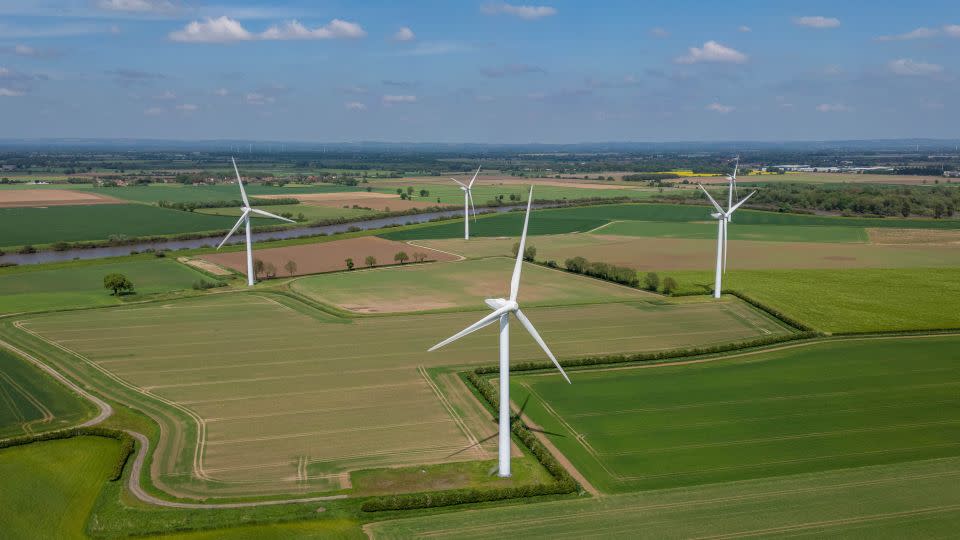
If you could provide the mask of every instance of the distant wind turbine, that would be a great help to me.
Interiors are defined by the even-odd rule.
[[[251,207],[243,186],[243,183],[236,164],[234,158],[231,158],[240,190],[243,206],[241,207],[242,213],[239,219],[217,247],[218,251],[223,246],[242,224],[245,224],[247,267],[248,286],[254,286],[254,280],[252,246],[250,216],[251,213],[284,221],[294,223],[292,220],[257,209]]]
[[[469,239],[469,220],[470,208],[473,207],[473,215],[475,220],[476,212],[472,194],[472,187],[477,178],[481,168],[479,165],[477,170],[469,184],[465,184],[456,179],[451,177],[451,179],[459,185],[464,194],[464,201],[465,205],[464,214],[465,219],[464,222],[465,228],[464,237],[465,241]]]
[[[725,269],[725,265],[727,248],[727,226],[733,213],[753,195],[756,191],[752,192],[746,197],[730,207],[725,211],[713,198],[702,185],[698,184],[700,188],[706,195],[717,211],[718,212],[710,214],[713,218],[718,220],[718,238],[714,293],[714,298],[720,298],[722,283],[722,275]]]
[[[522,312],[517,301],[523,260],[523,255],[529,220],[533,189],[531,185],[521,239],[511,280],[509,300],[500,298],[484,300],[486,304],[495,311],[460,332],[430,348],[431,352],[476,331],[486,327],[499,320],[500,325],[499,344],[499,383],[500,387],[499,420],[498,477],[511,477],[510,464],[510,424],[511,420],[509,390],[509,325],[510,317],[512,313],[540,346],[569,384],[569,378],[529,319]]]
[[[727,177],[729,183],[728,190],[728,209],[732,208],[734,199],[736,196],[736,179],[738,171],[739,161],[739,155],[737,155],[735,159],[735,169],[732,176]],[[723,268],[723,272],[725,275],[727,264],[727,229],[729,224],[732,220],[732,217],[728,217],[726,226],[724,228],[724,247]]]

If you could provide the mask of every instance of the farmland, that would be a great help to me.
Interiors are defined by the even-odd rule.
[[[858,227],[821,226],[798,226],[786,225],[773,227],[760,225],[742,225],[738,223],[729,229],[728,236],[729,240],[830,243],[865,243],[869,240],[866,230]],[[606,236],[630,236],[668,238],[703,239],[716,239],[718,227],[715,222],[706,223],[678,222],[615,221],[592,232]]]
[[[82,421],[91,415],[91,406],[50,377],[22,359],[0,348],[0,438],[36,433],[73,425]]]
[[[450,458],[453,453],[490,434],[496,428],[481,409],[446,405],[473,400],[458,380],[434,379],[424,371],[432,366],[487,364],[497,355],[492,332],[479,332],[447,351],[425,354],[426,347],[480,317],[481,312],[408,315],[347,320],[335,318],[283,297],[260,294],[233,294],[171,302],[30,317],[16,324],[36,337],[26,337],[10,328],[4,332],[28,348],[37,348],[60,366],[71,365],[79,377],[124,401],[153,412],[170,435],[161,439],[153,483],[173,494],[218,496],[342,490],[348,485],[350,471],[449,461],[484,459],[491,446],[482,446]],[[643,301],[566,307],[534,307],[527,311],[559,357],[665,349],[694,344],[718,343],[785,331],[779,324],[738,302],[655,305]],[[542,352],[524,332],[514,334],[514,360],[540,359]],[[646,329],[643,334],[624,336],[625,327]],[[441,386],[445,399],[436,399]]]

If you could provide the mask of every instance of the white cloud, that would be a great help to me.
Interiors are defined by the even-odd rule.
[[[951,37],[960,38],[960,25],[944,25],[944,31],[947,35]]]
[[[154,99],[161,100],[173,100],[177,98],[176,94],[169,89],[161,94],[153,97]]]
[[[18,44],[13,47],[14,54],[21,56],[36,56],[39,54],[37,50],[32,47],[26,45]]]
[[[12,72],[7,68],[0,66],[0,78],[5,78],[10,76]]]
[[[151,107],[144,110],[144,115],[151,116],[159,116],[164,113],[164,109],[157,107]]]
[[[168,13],[176,10],[176,6],[168,0],[98,0],[96,4],[100,9],[111,11],[138,13]]]
[[[5,87],[0,87],[0,97],[16,97],[24,95],[24,92],[17,90],[12,89]]]
[[[927,76],[936,75],[942,73],[944,69],[941,65],[922,62],[917,62],[911,59],[897,59],[889,62],[887,67],[893,74],[903,76]]]
[[[407,42],[412,41],[416,39],[414,32],[407,26],[402,27],[394,34],[392,40],[400,42]]]
[[[831,17],[815,16],[804,16],[792,19],[795,25],[819,29],[826,29],[839,27],[841,23],[839,19]]]
[[[470,50],[470,47],[460,43],[454,42],[423,42],[415,44],[413,47],[402,49],[394,53],[399,56],[426,56],[447,54],[461,52]]]
[[[355,101],[345,103],[345,108],[352,111],[363,111],[367,109],[367,106],[363,103]]]
[[[501,78],[514,75],[521,75],[535,73],[545,73],[545,70],[537,66],[525,64],[512,64],[499,67],[485,68],[481,69],[481,73],[487,77],[492,78]]]
[[[244,101],[248,104],[257,106],[262,105],[271,104],[275,102],[275,98],[258,92],[249,92],[244,97]]]
[[[826,113],[831,112],[848,112],[852,111],[852,108],[846,105],[837,103],[833,104],[825,103],[816,106],[816,110],[820,112]]]
[[[175,106],[175,109],[179,111],[188,113],[193,112],[199,110],[199,106],[192,104],[179,104]]]
[[[495,101],[495,98],[493,96],[485,95],[478,95],[475,97],[475,101],[479,103],[490,103]]]
[[[204,21],[193,21],[187,24],[183,29],[168,34],[169,40],[181,42],[206,43],[222,43],[251,40],[255,37],[244,28],[239,21],[224,16],[214,19],[209,17]]]
[[[748,26],[744,24],[737,28],[737,32],[740,32],[746,34],[752,32],[753,32],[753,28],[751,28]]]
[[[651,29],[649,33],[652,37],[659,38],[665,38],[670,36],[670,31],[660,27],[656,27]]]
[[[939,34],[939,30],[924,27],[920,27],[908,32],[902,34],[881,36],[875,39],[878,41],[899,41],[925,39],[935,37]]]
[[[226,97],[229,93],[229,91],[225,88],[219,88],[213,91],[214,95],[221,97]]]
[[[721,104],[717,102],[713,102],[706,107],[707,110],[715,112],[722,114],[727,114],[734,111],[736,107]]]
[[[687,55],[675,59],[675,62],[683,64],[691,64],[707,62],[724,63],[745,63],[748,57],[744,54],[734,49],[725,46],[711,40],[704,43],[703,48],[689,47]]]
[[[414,103],[417,101],[417,97],[414,95],[382,95],[382,103],[385,105],[401,104],[410,103]]]
[[[506,14],[528,20],[534,20],[550,16],[556,15],[557,11],[555,8],[548,6],[513,5],[502,2],[486,3],[481,7],[481,11],[485,14],[492,15]]]
[[[365,37],[366,33],[360,25],[339,19],[334,19],[326,25],[311,29],[306,27],[296,20],[289,21],[282,26],[271,26],[258,37],[265,40],[332,39],[355,39]]]

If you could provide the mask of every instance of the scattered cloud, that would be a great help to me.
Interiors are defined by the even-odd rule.
[[[852,111],[852,108],[846,105],[837,103],[829,104],[831,103],[825,103],[816,106],[816,111],[825,113],[836,112],[848,112]]]
[[[670,36],[670,32],[664,28],[658,27],[654,27],[648,32],[652,37],[659,38],[666,38]]]
[[[367,34],[360,25],[339,19],[333,19],[328,24],[312,29],[306,27],[296,20],[289,21],[282,26],[272,26],[259,35],[259,39],[271,40],[348,39],[364,38]]]
[[[190,113],[199,110],[199,106],[194,104],[179,104],[175,106],[175,109],[181,112]]]
[[[25,95],[23,91],[13,89],[5,87],[0,87],[0,97],[16,97]]]
[[[345,102],[345,109],[353,111],[363,111],[367,109],[367,107],[364,103],[355,101]]]
[[[416,37],[415,33],[408,27],[404,26],[399,29],[392,37],[393,40],[399,42],[407,42],[414,41]]]
[[[477,103],[490,103],[496,100],[493,96],[485,95],[478,95],[474,98]]]
[[[841,23],[839,19],[831,17],[815,16],[794,17],[793,21],[795,25],[818,29],[827,29],[839,27]]]
[[[956,38],[960,38],[960,25],[944,25],[944,31],[948,36]]]
[[[831,76],[840,75],[844,73],[844,71],[842,67],[838,65],[832,64],[833,65],[828,65],[824,67],[823,72],[826,75]]]
[[[414,95],[382,95],[382,103],[388,106],[396,104],[406,104],[413,103],[417,102],[417,97]]]
[[[742,25],[737,28],[738,32],[744,33],[748,33],[752,32],[752,28],[746,25]]]
[[[51,58],[59,55],[59,53],[52,49],[40,49],[23,44],[17,44],[10,47],[4,47],[0,48],[0,52],[16,55],[17,56],[35,58]]]
[[[168,0],[98,0],[95,5],[103,10],[132,13],[169,13],[176,12],[177,8],[173,3]]]
[[[255,37],[244,28],[239,21],[225,16],[217,18],[208,18],[203,21],[193,21],[187,24],[183,29],[172,32],[167,36],[170,40],[178,42],[203,43],[224,43],[250,40]]]
[[[589,78],[585,79],[585,85],[591,88],[624,88],[640,86],[640,82],[634,75],[627,75],[619,79],[609,80],[604,80]]]
[[[481,11],[485,14],[490,15],[498,15],[502,14],[514,16],[526,20],[535,20],[555,15],[558,13],[554,7],[546,6],[514,5],[503,2],[491,2],[485,4],[481,7]]]
[[[397,51],[393,54],[400,56],[427,56],[447,54],[471,50],[473,48],[462,43],[454,42],[422,42],[416,44],[412,47]]]
[[[141,84],[146,84],[152,81],[165,79],[166,77],[162,74],[147,72],[133,69],[119,68],[121,69],[109,70],[104,73],[113,77],[116,83],[122,86],[129,86]]]
[[[353,95],[364,95],[368,93],[368,89],[363,86],[352,86],[346,87],[341,88],[341,91],[346,94]]]
[[[903,76],[927,76],[938,75],[944,71],[943,66],[936,64],[921,62],[917,62],[911,59],[897,59],[889,62],[887,66],[890,72],[896,75]]]
[[[722,114],[727,114],[734,111],[735,107],[729,105],[725,105],[718,102],[713,102],[706,106],[707,110],[715,112]]]
[[[676,58],[674,62],[682,64],[711,63],[736,63],[741,64],[746,62],[748,58],[745,54],[711,40],[704,43],[703,48],[689,47],[687,55]]]
[[[228,95],[229,91],[225,88],[219,88],[215,90],[214,89],[213,94],[220,97],[224,97]]]
[[[173,91],[167,90],[161,94],[153,97],[158,100],[174,100],[178,97]]]
[[[144,110],[144,115],[149,116],[160,116],[165,112],[163,108],[157,107],[151,107]]]
[[[485,76],[491,78],[501,78],[509,76],[520,75],[535,73],[545,73],[545,70],[537,66],[525,64],[511,64],[492,68],[485,68],[481,69],[481,73]]]
[[[921,27],[902,34],[880,36],[876,38],[876,41],[901,41],[923,39],[935,37],[939,34],[939,30],[925,27]]]
[[[244,97],[244,102],[250,105],[258,106],[270,104],[274,103],[276,101],[275,97],[267,95],[263,93],[259,92],[249,92]]]
[[[416,82],[408,81],[403,81],[395,80],[385,79],[381,80],[381,84],[385,86],[395,87],[402,88],[411,88],[418,85]]]

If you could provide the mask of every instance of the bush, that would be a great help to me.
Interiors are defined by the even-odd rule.
[[[648,272],[645,277],[644,280],[645,289],[649,291],[658,291],[660,284],[660,279],[658,274],[654,272]]]
[[[23,245],[17,252],[17,253],[22,254],[32,254],[37,252],[36,248],[31,245]]]
[[[671,277],[666,277],[663,281],[662,292],[667,295],[671,294],[679,288],[677,281]]]
[[[157,258],[165,258],[166,256],[166,252],[162,250],[158,250],[154,252],[154,256]]]
[[[203,279],[194,282],[192,286],[193,290],[206,290],[214,288],[221,287],[225,286],[225,283],[217,281],[210,281]]]

